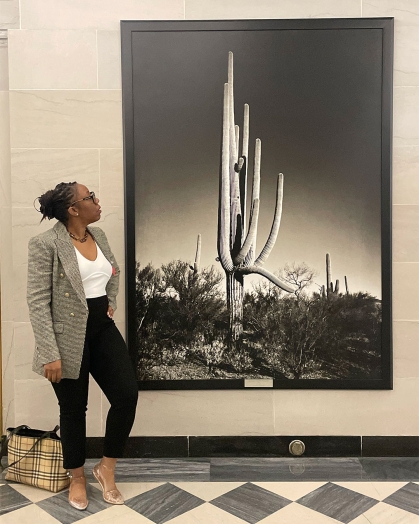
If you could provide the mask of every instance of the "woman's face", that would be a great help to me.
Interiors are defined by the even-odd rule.
[[[87,187],[81,184],[77,184],[73,204],[70,208],[69,211],[73,210],[75,212],[70,212],[70,215],[80,219],[83,223],[89,224],[98,221],[101,215],[101,208],[99,205],[99,199],[92,194]]]

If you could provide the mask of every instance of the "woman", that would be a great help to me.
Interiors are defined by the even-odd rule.
[[[93,468],[93,474],[102,487],[104,500],[112,504],[124,504],[123,497],[115,485],[114,470],[117,460],[122,454],[134,420],[138,395],[137,382],[125,343],[112,318],[115,310],[119,283],[119,270],[104,233],[99,227],[88,227],[100,219],[99,199],[83,185],[74,183],[61,183],[38,198],[43,220],[55,218],[58,222],[50,229],[32,238],[29,243],[27,302],[36,344],[32,369],[50,381],[57,397],[60,410],[60,427],[63,451],[63,465],[70,475],[69,503],[80,511],[88,506],[84,471],[86,438],[86,418],[89,372],[112,404],[107,417],[103,459]]]

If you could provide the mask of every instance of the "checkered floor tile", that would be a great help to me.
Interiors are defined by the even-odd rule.
[[[175,470],[171,471],[169,476],[170,482],[164,481],[162,472],[153,477],[155,481],[145,481],[142,477],[136,481],[133,475],[119,477],[118,485],[126,500],[125,506],[111,506],[103,501],[101,490],[93,478],[89,477],[88,491],[89,505],[87,511],[78,511],[68,505],[68,491],[55,494],[24,485],[0,480],[0,524],[69,524],[86,521],[86,524],[198,524],[278,524],[415,524],[419,524],[419,481],[402,480],[398,478],[380,482],[374,480],[333,482],[325,480],[321,481],[278,482],[274,481],[243,482],[229,481],[217,482],[209,481],[201,482],[184,480],[185,466],[179,481],[172,480]]]
[[[251,524],[255,524],[264,518],[281,509],[291,502],[287,499],[251,483],[247,483],[211,501],[212,504],[225,511],[238,517]]]
[[[201,505],[205,502],[197,497],[169,483],[163,485],[135,497],[127,501],[125,505],[144,516],[156,524],[163,524]]]
[[[414,483],[410,483],[408,484],[391,495],[384,500],[387,504],[394,506],[406,511],[419,515],[419,485]]]
[[[16,509],[21,508],[32,503],[29,499],[22,495],[17,491],[10,485],[5,484],[5,485],[0,486],[0,516]]]
[[[344,524],[348,524],[353,520],[378,503],[378,500],[376,500],[332,483],[328,483],[309,494],[308,494],[297,501],[298,503],[318,512],[328,516]]]

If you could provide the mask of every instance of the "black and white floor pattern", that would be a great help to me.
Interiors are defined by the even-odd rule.
[[[0,482],[0,524],[70,524],[81,521],[85,524],[107,523],[112,524],[237,524],[241,523],[262,524],[419,524],[419,458],[333,459],[272,459],[244,458],[238,459],[214,458],[210,459],[123,459],[117,465],[117,483],[127,503],[123,506],[111,506],[104,502],[99,486],[91,475],[91,468],[96,461],[90,459],[87,464],[89,505],[86,511],[80,512],[70,507],[67,501],[67,491],[56,494],[19,484],[5,481],[3,473]]]

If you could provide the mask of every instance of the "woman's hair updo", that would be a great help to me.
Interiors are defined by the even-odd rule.
[[[68,209],[75,196],[75,189],[76,182],[71,182],[67,183],[63,182],[57,185],[54,189],[48,191],[36,199],[39,201],[40,206],[38,211],[43,214],[41,222],[47,218],[50,220],[54,218],[60,221],[66,225],[68,221]]]

